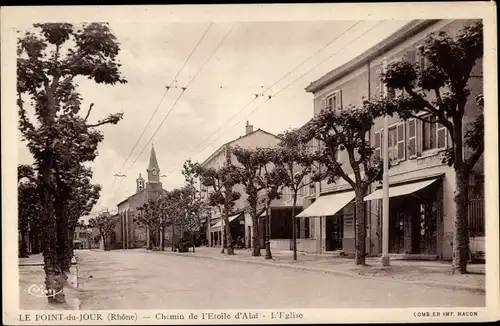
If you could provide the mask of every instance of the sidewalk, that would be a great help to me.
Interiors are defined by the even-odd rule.
[[[485,264],[470,264],[468,268],[469,274],[463,275],[451,275],[451,263],[438,261],[416,261],[392,260],[390,267],[382,267],[380,257],[367,257],[366,262],[367,266],[355,266],[352,258],[325,256],[298,253],[297,261],[293,261],[293,253],[289,251],[272,251],[273,259],[268,261],[263,257],[252,257],[250,249],[243,249],[235,250],[235,256],[220,253],[220,248],[198,247],[195,252],[183,253],[172,252],[168,247],[164,252],[156,251],[150,251],[154,253],[166,254],[209,259],[226,260],[263,265],[317,272],[354,277],[367,277],[397,280],[409,283],[459,290],[463,290],[478,293],[485,293]]]
[[[59,306],[49,305],[47,298],[39,292],[45,288],[45,275],[43,267],[43,256],[39,254],[37,255],[31,255],[27,258],[19,258],[19,296],[21,309],[36,310],[46,310],[61,309],[78,310],[80,305],[78,282],[78,260],[77,256],[73,258],[71,267],[67,282],[64,288],[67,304]]]

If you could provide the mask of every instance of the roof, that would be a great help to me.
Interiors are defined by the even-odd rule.
[[[306,89],[307,92],[315,92],[327,86],[333,82],[356,70],[392,48],[408,39],[408,38],[429,27],[440,21],[438,20],[413,20],[386,38],[358,56],[328,73],[310,84]]]
[[[201,165],[204,165],[220,152],[228,145],[229,145],[240,139],[247,137],[260,131],[271,136],[275,138],[279,138],[277,136],[260,128],[256,130],[244,135],[230,141],[222,145],[215,151],[206,159],[205,159]]]
[[[118,206],[126,202],[130,199],[138,195],[143,193],[144,192],[148,190],[146,189],[144,189],[131,195],[126,198],[117,204],[117,206]],[[167,192],[165,191],[167,190],[163,189],[162,188],[163,192]]]
[[[155,150],[153,145],[151,148],[150,158],[148,168],[148,170],[153,170],[151,169],[156,168],[158,171],[159,169],[159,165],[157,160]]]

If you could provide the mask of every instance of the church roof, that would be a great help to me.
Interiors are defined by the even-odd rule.
[[[117,204],[117,206],[119,206],[124,203],[134,198],[135,197],[148,191],[147,189],[144,189],[140,191],[129,196]],[[163,193],[165,193],[168,191],[162,188]]]
[[[148,168],[148,170],[152,170],[154,168],[157,170],[159,170],[159,165],[157,160],[155,151],[154,146],[152,146],[151,151],[149,163]]]

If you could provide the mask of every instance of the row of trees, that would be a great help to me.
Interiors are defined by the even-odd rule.
[[[374,148],[370,143],[368,136],[376,119],[385,115],[396,115],[404,120],[415,118],[427,123],[438,123],[445,126],[452,143],[443,154],[443,162],[454,168],[456,175],[456,189],[454,199],[456,208],[455,229],[453,244],[453,273],[466,273],[469,249],[468,244],[467,211],[469,182],[469,175],[484,151],[483,94],[476,94],[477,118],[466,125],[464,118],[471,92],[468,85],[472,70],[483,55],[483,27],[481,21],[466,26],[453,37],[444,32],[429,35],[425,41],[424,52],[426,67],[420,67],[418,63],[404,60],[390,64],[381,74],[381,80],[387,88],[401,91],[397,97],[384,96],[366,101],[361,106],[355,107],[350,106],[339,111],[329,107],[323,110],[301,129],[288,131],[278,136],[282,142],[274,148],[241,149],[227,147],[227,163],[221,168],[209,168],[190,163],[202,185],[210,189],[208,205],[220,208],[225,224],[225,232],[229,255],[234,253],[228,217],[232,213],[234,202],[242,196],[233,190],[235,184],[242,184],[247,197],[247,202],[254,226],[258,225],[259,208],[263,202],[278,198],[285,187],[293,192],[293,210],[295,208],[298,191],[313,182],[321,180],[334,183],[341,178],[351,186],[355,193],[355,227],[356,247],[355,264],[365,265],[366,218],[364,198],[371,184],[382,179],[383,167],[382,160],[374,155]],[[254,227],[252,256],[260,256],[259,227]],[[292,212],[294,255],[296,260],[296,235],[295,212]],[[313,149],[308,148],[314,138],[320,144]],[[239,164],[233,165],[230,158],[233,153]],[[308,182],[304,182],[306,175],[311,175]],[[338,159],[347,156],[347,161]]]
[[[120,65],[116,59],[121,47],[106,23],[92,23],[75,26],[67,23],[34,24],[33,29],[24,32],[18,37],[17,58],[17,101],[20,133],[34,160],[32,166],[19,166],[20,177],[24,172],[27,182],[20,180],[18,187],[20,196],[19,213],[20,230],[25,233],[26,226],[42,240],[46,288],[48,293],[59,293],[48,297],[49,303],[65,303],[64,287],[71,264],[74,230],[79,217],[88,214],[98,199],[101,187],[91,183],[92,171],[88,165],[96,158],[98,145],[103,139],[103,133],[95,128],[108,124],[117,124],[122,118],[122,113],[112,114],[94,123],[90,119],[94,104],[90,105],[87,112],[82,112],[82,96],[78,90],[77,78],[87,78],[98,84],[113,84],[126,82],[119,72]],[[27,206],[21,204],[29,202]]]
[[[98,230],[100,240],[102,241],[104,250],[111,250],[110,246],[109,239],[111,235],[119,221],[117,217],[113,215],[108,212],[103,212],[94,218],[90,218],[88,223],[88,227],[94,229]],[[90,242],[93,239],[89,239]]]
[[[166,228],[170,227],[172,231],[172,249],[175,250],[175,237],[183,238],[185,233],[199,230],[201,224],[199,219],[208,215],[208,206],[202,199],[196,185],[196,180],[193,173],[192,167],[187,161],[184,166],[183,173],[185,177],[185,183],[183,187],[164,192],[156,198],[149,198],[147,203],[139,208],[139,213],[134,219],[137,224],[147,229],[147,249],[151,249],[151,231],[155,231],[159,237],[159,250],[164,251],[164,236]],[[178,236],[175,231],[179,232]]]

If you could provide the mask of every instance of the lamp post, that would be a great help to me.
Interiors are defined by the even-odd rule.
[[[389,158],[388,153],[388,138],[389,134],[388,129],[388,117],[387,112],[385,112],[384,119],[384,124],[383,141],[381,145],[383,154],[383,216],[382,227],[383,225],[382,234],[382,266],[390,266],[389,249],[389,193],[388,170],[388,162]],[[383,96],[386,97],[387,95],[387,86],[383,84]],[[385,74],[387,62],[384,58],[383,65],[383,71]]]

